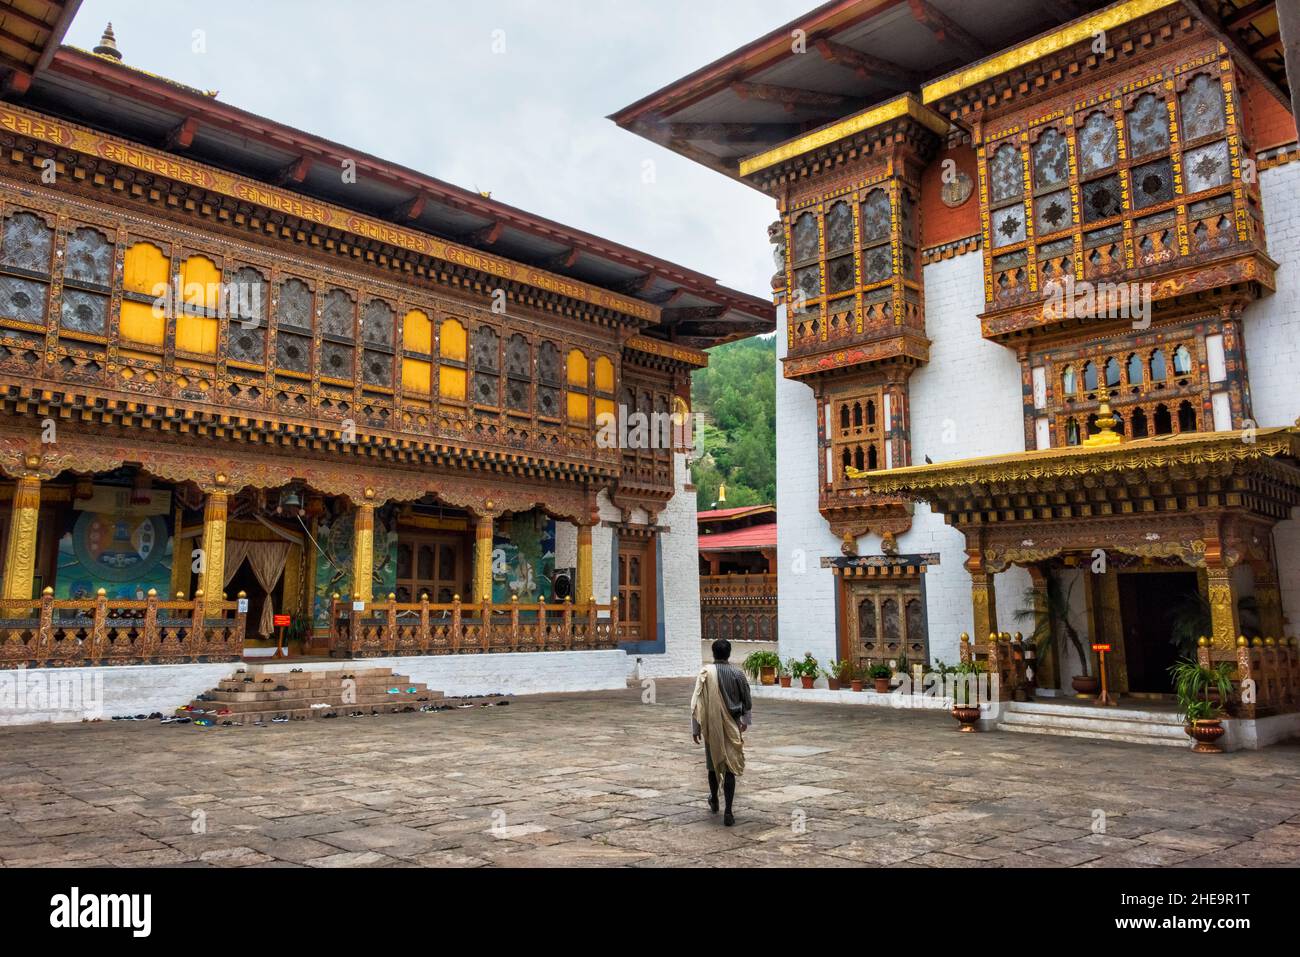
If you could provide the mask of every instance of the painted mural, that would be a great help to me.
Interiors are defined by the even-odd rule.
[[[102,587],[110,599],[141,600],[154,588],[160,597],[170,598],[173,539],[170,492],[154,489],[147,493],[146,500],[131,501],[135,494],[131,488],[96,485],[91,496],[73,512],[69,527],[58,543],[58,563],[54,586],[56,599],[92,599]]]
[[[521,603],[535,603],[540,598],[552,600],[551,581],[555,565],[555,522],[539,511],[532,511],[511,516],[494,535],[492,560],[493,602],[506,603],[517,595]]]
[[[353,542],[353,515],[346,510],[340,514],[328,514],[320,519],[315,537],[315,546],[308,542],[307,547],[316,547],[316,575],[313,592],[313,610],[317,627],[328,627],[329,604],[333,594],[352,595],[351,575]],[[397,540],[395,508],[387,507],[376,510],[373,546],[374,561],[373,594],[378,598],[394,591],[396,587]]]

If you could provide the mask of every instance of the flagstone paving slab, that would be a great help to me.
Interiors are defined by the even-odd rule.
[[[508,709],[386,716],[372,721],[203,730],[144,722],[0,729],[0,866],[389,867],[632,866],[1150,867],[1300,865],[1300,744],[1208,758],[1184,750],[1067,738],[1001,734],[958,735],[948,714],[775,701],[758,702],[759,723],[747,734],[747,773],[739,780],[736,827],[727,828],[707,809],[702,750],[688,738],[689,680],[657,681],[655,704],[644,704],[640,686],[617,692],[520,698]]]

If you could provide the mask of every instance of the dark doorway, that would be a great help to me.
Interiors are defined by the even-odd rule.
[[[267,635],[258,634],[259,625],[261,621],[263,605],[267,600],[267,594],[258,581],[247,560],[244,560],[226,588],[226,593],[232,602],[241,591],[245,593],[249,600],[246,624],[246,634],[248,638],[274,639],[275,634]],[[283,600],[283,574],[270,597],[274,613],[286,610],[282,608]]]
[[[1194,572],[1170,572],[1119,573],[1120,606],[1130,693],[1173,693],[1168,669],[1179,657],[1178,648],[1171,641],[1173,630],[1172,610],[1186,604],[1187,597],[1198,593],[1198,579]]]

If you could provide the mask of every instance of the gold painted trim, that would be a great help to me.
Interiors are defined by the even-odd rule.
[[[904,116],[909,116],[942,137],[951,129],[948,121],[916,100],[912,94],[906,93],[894,99],[793,139],[774,148],[742,160],[738,170],[742,177],[784,161],[791,159],[855,134]]]
[[[407,229],[339,207],[137,145],[5,104],[0,106],[0,129],[191,185],[335,229],[528,286],[654,323],[660,321],[660,307],[532,267]]]
[[[1129,0],[1127,2],[1065,25],[1056,31],[987,59],[959,72],[933,82],[922,87],[922,99],[925,104],[933,103],[957,92],[1087,40],[1100,33],[1164,8],[1180,4],[1182,0]]]
[[[671,359],[700,368],[708,367],[709,361],[707,352],[679,344],[666,342],[635,334],[624,343],[625,349]]]

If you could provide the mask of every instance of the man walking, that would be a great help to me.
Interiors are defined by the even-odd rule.
[[[752,707],[749,685],[743,672],[729,663],[731,644],[725,639],[717,639],[712,646],[714,662],[703,667],[698,675],[691,702],[693,741],[697,744],[704,741],[710,793],[709,804],[711,812],[716,814],[719,809],[718,793],[719,775],[723,777],[725,804],[724,825],[734,825],[733,807],[736,779],[744,770],[743,733],[752,723],[751,713]]]

